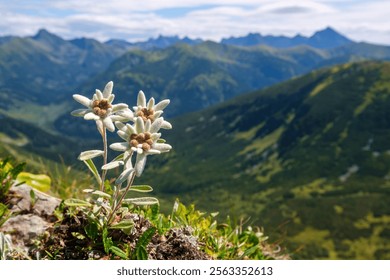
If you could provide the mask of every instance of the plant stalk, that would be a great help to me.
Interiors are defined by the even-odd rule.
[[[107,135],[106,128],[103,123],[103,132],[102,136],[104,153],[103,156],[103,165],[107,164]],[[104,185],[105,179],[107,172],[107,170],[102,170],[101,180],[102,180],[100,188],[100,191],[104,191]]]
[[[118,211],[121,206],[123,200],[126,196],[132,185],[135,178],[135,172],[134,170],[129,181],[122,195],[118,201],[117,202],[115,207],[111,213],[108,219],[108,223],[109,225],[112,221],[112,219],[117,211]]]

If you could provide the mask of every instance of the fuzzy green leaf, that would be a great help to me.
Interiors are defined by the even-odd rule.
[[[119,155],[112,160],[113,161],[119,161],[124,159],[124,154],[123,153]]]
[[[156,231],[156,228],[153,227],[146,230],[139,239],[136,245],[135,250],[133,257],[134,258],[138,260],[147,260],[148,258],[148,254],[146,250],[147,245],[148,245]]]
[[[95,240],[97,237],[99,233],[98,226],[96,223],[92,222],[91,222],[85,226],[84,229],[85,232],[90,239]]]
[[[119,248],[115,246],[111,246],[110,249],[110,251],[119,257],[123,259],[127,259],[127,255],[124,251]]]
[[[160,213],[160,206],[158,203],[151,206],[151,220],[153,221],[157,221],[158,218]]]
[[[136,250],[136,254],[135,259],[140,260],[147,260],[148,258],[148,254],[146,250],[142,245],[141,247],[137,247]]]
[[[34,174],[26,172],[20,172],[18,176],[17,175],[17,180],[21,182],[22,181],[26,183],[28,185],[40,191],[45,192],[49,191],[51,186],[51,178],[44,174]]]
[[[113,243],[112,238],[108,237],[108,232],[107,228],[103,228],[103,231],[102,238],[103,236],[102,240],[103,238],[104,251],[108,254],[110,250],[110,249],[113,245]]]
[[[93,205],[88,202],[83,200],[77,199],[68,199],[64,201],[64,203],[66,206],[73,207],[89,207]]]
[[[130,191],[141,192],[145,193],[148,192],[152,192],[153,190],[153,188],[151,186],[147,185],[133,185],[132,187],[131,185]]]
[[[108,170],[116,168],[124,164],[124,162],[122,161],[111,161],[113,162],[108,163],[104,165],[103,165],[101,169],[104,170]]]
[[[78,158],[80,160],[84,161],[89,160],[96,157],[101,156],[104,154],[104,151],[98,150],[88,150],[90,151],[85,151],[80,154]]]
[[[110,229],[118,229],[122,230],[125,234],[130,234],[132,227],[133,229],[134,224],[132,220],[123,220],[118,223],[114,225],[110,226]]]
[[[124,199],[123,201],[126,203],[132,204],[140,206],[151,205],[157,204],[159,203],[158,199],[157,199],[153,197],[142,197],[140,198],[134,198]]]
[[[90,193],[97,195],[101,197],[111,198],[111,195],[108,194],[104,192],[97,190],[94,191]]]
[[[102,180],[97,169],[95,165],[91,159],[86,160],[82,161],[86,164],[89,169],[93,174],[97,181],[99,185],[101,184]]]
[[[144,247],[146,248],[156,231],[156,228],[154,227],[150,227],[152,228],[147,229],[142,235],[139,239],[137,243],[136,248],[139,247]]]
[[[128,179],[130,176],[134,171],[134,169],[132,168],[127,168],[129,169],[125,169],[118,177],[115,182],[115,185],[119,185],[123,183],[124,181],[128,180]]]

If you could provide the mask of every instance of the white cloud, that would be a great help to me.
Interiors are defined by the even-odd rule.
[[[330,26],[355,40],[362,40],[390,44],[389,32],[390,26],[387,13],[390,9],[389,1],[375,0],[371,1],[355,0],[303,0],[299,1],[281,0],[176,0],[117,0],[107,1],[85,0],[70,0],[66,1],[52,0],[25,0],[2,3],[7,0],[0,0],[1,15],[0,34],[33,35],[38,29],[43,27],[66,38],[83,37],[94,37],[101,40],[106,40],[110,38],[120,38],[132,41],[155,37],[160,34],[186,36],[217,40],[223,37],[245,35],[250,32],[260,32],[264,34],[286,35],[292,36],[298,33],[309,36],[317,30]],[[167,15],[180,12],[173,17]],[[36,5],[37,1],[41,4]]]

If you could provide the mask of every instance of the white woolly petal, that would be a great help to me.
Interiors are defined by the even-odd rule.
[[[86,160],[94,158],[100,156],[104,154],[104,151],[98,150],[88,150],[90,151],[85,151],[80,154],[78,158],[78,159],[83,161]]]
[[[122,122],[126,122],[128,119],[118,115],[111,115],[110,117],[113,122],[119,122],[117,121]]]
[[[125,158],[128,158],[125,163],[125,169],[133,168],[133,165],[131,159],[131,155],[134,153],[130,152],[132,153],[125,152],[124,154]]]
[[[137,119],[136,117],[135,129],[137,133],[137,134],[145,132],[145,128],[143,119],[139,117]]]
[[[126,141],[128,141],[129,135],[125,132],[121,130],[118,130],[117,133],[119,137]]]
[[[161,151],[155,149],[151,149],[147,151],[147,154],[152,154],[150,155],[157,154],[161,154]]]
[[[150,131],[151,126],[151,122],[149,118],[145,123],[145,131]]]
[[[94,95],[93,93],[93,97],[92,101],[98,100],[98,97],[96,93]]]
[[[129,110],[125,110],[117,112],[116,113],[116,114],[121,116],[125,118],[127,118],[131,120],[134,118],[134,114],[131,110],[127,109]]]
[[[152,98],[150,98],[147,105],[147,109],[151,110],[151,108],[152,110],[155,104],[155,100],[152,96]]]
[[[137,147],[137,151],[136,149],[137,153],[138,154],[143,154],[144,152],[142,148],[142,144],[141,147]]]
[[[158,132],[161,127],[161,126],[163,122],[163,118],[157,118],[153,123],[151,126],[150,131],[150,133],[154,133]]]
[[[124,164],[124,162],[122,161],[113,161],[109,163],[102,166],[101,169],[106,170],[112,169],[120,166]]]
[[[137,154],[136,162],[135,167],[135,172],[137,177],[139,177],[142,173],[145,167],[146,163],[147,156],[144,154]]]
[[[128,107],[128,105],[124,103],[118,103],[120,104],[113,105],[112,108],[113,112],[115,112],[129,108]]]
[[[115,98],[115,95],[113,94],[111,94],[108,99],[108,101],[111,105],[114,100]]]
[[[155,142],[156,141],[161,137],[161,133],[152,133],[151,135],[151,139]]]
[[[146,99],[145,95],[142,90],[140,91],[139,91],[137,99],[137,106],[146,107]]]
[[[97,129],[102,136],[104,135],[104,132],[103,123],[101,119],[97,120],[96,121]]]
[[[164,112],[161,110],[157,111],[155,111],[153,115],[155,119],[159,118],[162,114]]]
[[[154,110],[157,111],[163,110],[167,107],[170,102],[170,100],[168,99],[166,99],[159,102],[159,103],[155,105]]]
[[[113,86],[113,82],[111,81],[107,83],[103,91],[103,97],[107,99],[108,99],[112,92]]]
[[[89,109],[78,109],[73,111],[72,110],[71,115],[74,116],[78,117],[82,117],[87,113],[92,111]]]
[[[109,146],[112,150],[123,152],[129,149],[129,144],[126,142],[122,142],[118,143],[114,143]]]
[[[79,94],[74,94],[73,96],[74,100],[87,107],[90,107],[91,103],[91,100],[88,98]]]
[[[172,127],[171,123],[168,122],[164,120],[162,123],[161,128],[164,129],[172,129]]]
[[[168,144],[162,143],[157,143],[153,144],[152,148],[158,150],[162,152],[167,152],[172,149],[172,146]]]
[[[123,183],[125,181],[131,176],[134,171],[134,169],[133,168],[130,168],[126,169],[120,174],[115,182],[115,185],[119,185]]]
[[[127,130],[126,126],[127,125],[122,122],[118,121],[117,122],[116,120],[115,125],[117,128],[117,129],[126,131]]]
[[[128,136],[131,136],[133,134],[137,134],[134,126],[130,125],[131,124],[126,124],[127,132]]]
[[[92,112],[90,112],[86,114],[84,116],[85,121],[86,120],[98,120],[101,118]]]
[[[95,93],[97,96],[98,100],[102,100],[103,99],[103,95],[101,91],[98,89],[97,90],[96,88]]]
[[[115,131],[115,127],[113,122],[110,117],[107,117],[103,119],[103,122],[105,126],[110,132],[114,132]]]

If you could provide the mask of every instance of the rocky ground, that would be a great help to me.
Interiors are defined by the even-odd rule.
[[[108,259],[113,256],[104,253],[103,246],[91,248],[90,240],[77,238],[77,232],[82,233],[87,220],[81,215],[77,218],[66,216],[59,222],[54,212],[62,201],[34,189],[35,199],[30,196],[31,188],[27,185],[21,185],[16,187],[12,187],[7,198],[7,202],[13,214],[3,225],[0,229],[5,235],[11,237],[13,250],[11,258],[22,259],[52,258],[59,259]],[[199,248],[198,240],[192,235],[192,228],[184,228],[172,229],[163,235],[155,233],[147,247],[148,258],[160,260],[189,260],[212,259]],[[142,234],[152,226],[149,221],[136,214],[129,214],[134,222],[134,226],[131,233],[127,235],[120,231],[112,232],[113,240],[124,242],[132,249],[136,246],[138,240]]]

